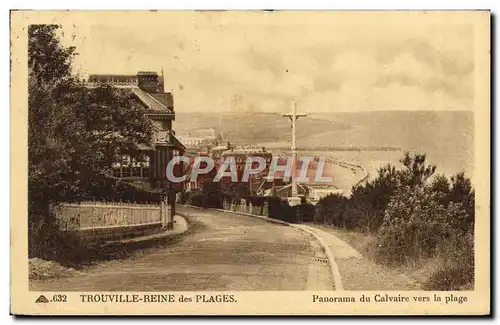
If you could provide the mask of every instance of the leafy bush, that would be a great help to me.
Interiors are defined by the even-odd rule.
[[[474,264],[474,237],[472,231],[463,236],[457,236],[448,242],[450,243],[441,249],[439,253],[440,257],[444,258],[444,264],[439,270],[430,276],[426,283],[422,287],[427,290],[474,290],[474,277],[475,273]]]
[[[80,238],[71,232],[60,231],[55,220],[55,216],[52,212],[48,212],[43,215],[38,215],[30,214],[29,219],[28,254],[29,258],[38,257],[47,260],[64,260],[66,255],[71,251],[80,246]]]
[[[258,207],[264,206],[264,205],[268,199],[269,198],[265,196],[261,196],[249,195],[247,198],[248,201],[254,206],[260,206]]]
[[[278,217],[280,214],[280,207],[282,203],[282,199],[276,196],[273,196],[268,198],[268,203],[269,201],[268,208],[268,215],[270,218],[274,218],[278,219]]]
[[[187,204],[188,204],[200,207],[205,207],[205,197],[203,193],[197,191],[192,194],[187,202]]]
[[[448,290],[473,287],[474,275],[474,248],[473,243],[475,208],[475,192],[469,179],[462,172],[449,179],[443,175],[434,175],[436,166],[426,164],[426,155],[413,155],[405,154],[401,161],[403,168],[399,169],[389,164],[379,169],[375,179],[353,187],[352,194],[349,198],[339,195],[330,195],[320,200],[317,205],[317,212],[314,218],[315,222],[334,225],[338,227],[372,233],[376,233],[375,255],[379,262],[390,264],[401,264],[427,258],[437,257],[444,264],[437,272],[431,275],[424,287],[433,290]]]
[[[221,209],[223,206],[222,202],[223,202],[221,186],[220,183],[215,182],[206,183],[202,190],[202,194],[204,197],[204,207],[209,208],[216,208]]]
[[[182,204],[190,204],[191,198],[193,194],[193,192],[191,191],[181,191],[180,194],[179,203]]]
[[[89,200],[102,201],[120,201],[125,202],[148,203],[156,203],[158,204],[165,199],[165,194],[162,189],[156,189],[140,188],[130,183],[125,182],[115,178],[110,178],[103,174],[100,179],[94,183],[91,188],[86,189],[85,198]]]
[[[431,191],[429,187],[423,186],[410,187],[406,186],[399,189],[391,200],[385,212],[383,223],[379,230],[377,237],[377,254],[380,260],[390,263],[402,263],[409,259],[416,259],[433,256],[439,248],[443,246],[456,235],[456,225],[460,224],[462,220],[466,219],[466,213],[460,204],[451,202],[446,206],[440,204],[435,192]]]
[[[223,207],[222,202],[223,198],[218,185],[218,183],[207,183],[201,191],[194,191],[189,194],[185,194],[185,204],[188,204],[201,207],[208,208],[217,208],[219,209]]]
[[[296,206],[290,206],[288,201],[282,199],[278,197],[269,197],[268,216],[271,218],[280,220],[292,223],[303,222],[312,222],[316,213],[316,207],[313,205],[305,203],[300,204]]]
[[[297,211],[296,213],[297,215],[296,220],[302,222],[312,222],[314,219],[314,215],[315,217],[316,210],[315,206],[311,204],[304,203],[295,207]]]
[[[317,205],[317,214],[315,218],[317,222],[338,226],[340,227],[342,224],[343,218],[342,214],[345,210],[347,204],[349,200],[348,198],[339,194],[330,194],[320,200]]]

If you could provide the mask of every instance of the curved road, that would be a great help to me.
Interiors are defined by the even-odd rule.
[[[333,290],[334,286],[324,254],[319,246],[310,236],[291,227],[267,222],[260,219],[229,213],[200,210],[184,207],[177,207],[178,213],[187,217],[197,230],[175,243],[146,250],[126,259],[107,262],[90,268],[77,276],[48,280],[31,281],[31,290],[44,291],[170,291],[175,290],[186,291],[223,290],[231,291],[251,290]]]

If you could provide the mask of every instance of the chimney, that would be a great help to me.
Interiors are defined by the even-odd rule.
[[[159,92],[164,93],[165,93],[165,88],[166,90],[165,83],[165,79],[164,74],[163,67],[162,65],[161,74],[161,78],[159,82]]]
[[[144,71],[139,71],[137,75],[138,83],[139,88],[146,92],[151,93],[156,93],[158,89],[159,77],[157,73],[156,72]]]

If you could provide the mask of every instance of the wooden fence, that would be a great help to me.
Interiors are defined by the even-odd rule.
[[[54,209],[57,220],[59,225],[62,230],[80,230],[106,228],[113,228],[133,226],[141,226],[157,224],[163,226],[167,225],[168,207],[166,203],[156,204],[145,204],[112,202],[88,202],[74,203],[64,203],[57,205]]]
[[[226,210],[237,212],[247,213],[251,214],[267,216],[268,209],[268,205],[266,202],[263,207],[259,206],[255,206],[248,202],[244,199],[239,200],[238,202],[225,200],[223,202],[223,209]]]

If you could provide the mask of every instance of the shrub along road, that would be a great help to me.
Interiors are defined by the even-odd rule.
[[[198,230],[175,243],[150,249],[129,258],[105,262],[87,269],[77,276],[46,280],[37,280],[30,283],[31,290],[52,291],[151,291],[252,290],[334,290],[333,282],[325,256],[318,244],[308,235],[292,227],[271,223],[255,218],[221,212],[199,210],[186,207],[178,207],[177,212],[187,217],[192,224],[198,225]]]

